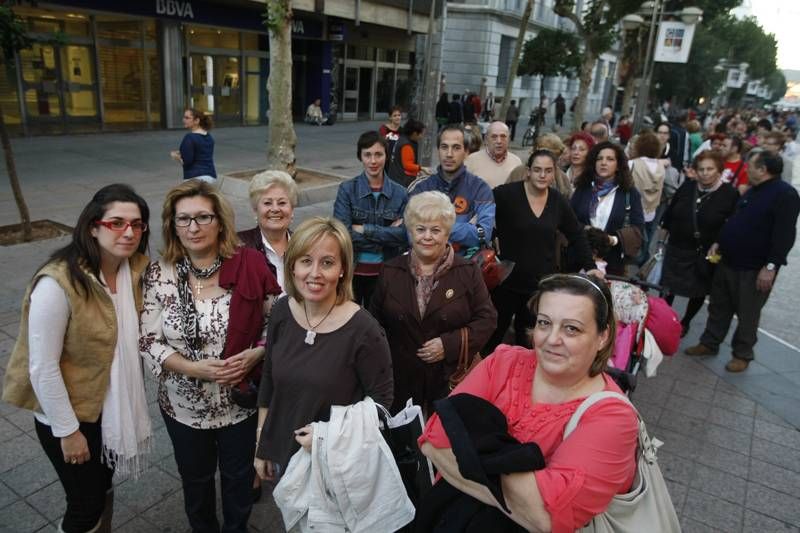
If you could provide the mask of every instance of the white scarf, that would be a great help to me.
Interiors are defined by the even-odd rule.
[[[117,320],[118,336],[110,372],[110,383],[104,402],[102,414],[102,422],[103,462],[114,467],[118,473],[136,478],[147,468],[146,454],[150,451],[152,431],[145,393],[143,374],[138,349],[139,319],[134,300],[131,272],[129,262],[124,260],[117,273],[117,294],[113,298]]]

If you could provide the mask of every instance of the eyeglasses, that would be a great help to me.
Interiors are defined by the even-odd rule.
[[[216,215],[210,214],[201,214],[194,217],[183,215],[174,217],[174,222],[176,227],[189,227],[192,222],[196,222],[199,226],[207,225],[211,224],[216,217]]]
[[[129,226],[134,233],[140,234],[147,230],[148,226],[146,223],[139,221],[130,222],[119,219],[114,219],[112,220],[101,220],[95,221],[95,225],[101,225],[112,231],[121,233],[126,232]]]

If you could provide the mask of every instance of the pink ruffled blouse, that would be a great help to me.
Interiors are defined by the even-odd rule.
[[[633,483],[636,470],[635,455],[638,437],[638,421],[634,411],[620,401],[606,400],[592,406],[584,415],[576,428],[566,440],[562,440],[564,427],[584,398],[560,404],[533,403],[531,393],[537,361],[534,351],[515,346],[501,345],[474,369],[452,394],[467,393],[483,398],[497,406],[507,417],[510,434],[521,442],[537,442],[544,456],[547,467],[534,473],[545,506],[551,517],[553,533],[572,532],[584,526],[594,516],[604,511],[615,494],[627,492]],[[450,444],[437,415],[432,415],[418,443],[430,442],[435,448],[450,448]],[[619,387],[605,375],[605,390],[620,392]]]

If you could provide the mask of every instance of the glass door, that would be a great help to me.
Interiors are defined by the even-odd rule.
[[[47,43],[34,42],[31,47],[20,51],[20,59],[22,71],[22,81],[26,111],[31,128],[44,133],[54,133],[63,131],[88,130],[96,129],[99,125],[99,118],[97,106],[97,82],[93,59],[93,47],[77,45],[58,45]]]
[[[358,106],[358,118],[362,120],[367,120],[372,118],[372,79],[373,69],[362,67],[359,70]]]
[[[344,119],[356,119],[358,115],[359,85],[359,67],[346,67],[343,74],[344,78],[342,85],[344,89],[343,106],[342,110]]]
[[[190,89],[191,106],[199,110],[214,116],[215,122],[222,124],[241,124],[241,90],[239,57],[230,56],[191,54],[190,59],[191,82]]]

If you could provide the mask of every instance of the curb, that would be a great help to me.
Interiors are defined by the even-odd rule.
[[[335,199],[340,183],[350,179],[349,177],[306,167],[298,167],[298,170],[309,172],[331,179],[330,183],[305,187],[299,187],[297,208],[318,203],[330,201]],[[259,171],[264,169],[250,169],[223,174],[220,180],[219,188],[226,195],[239,199],[249,200],[248,190],[250,182],[237,176]]]

